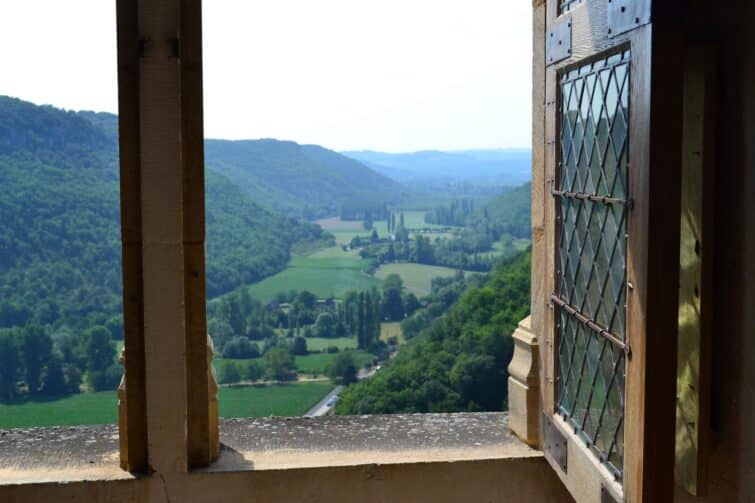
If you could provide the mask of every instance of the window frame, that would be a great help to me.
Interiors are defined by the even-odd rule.
[[[567,59],[549,65],[543,54],[544,80],[535,79],[535,97],[541,85],[544,89],[544,111],[534,107],[536,126],[532,147],[543,151],[543,164],[533,163],[533,182],[542,184],[533,197],[533,205],[543,204],[542,220],[533,217],[533,227],[542,222],[543,238],[542,251],[532,253],[539,266],[533,265],[533,328],[541,339],[541,387],[544,421],[551,422],[566,439],[568,459],[566,471],[549,452],[544,442],[546,457],[574,496],[581,500],[598,501],[603,491],[616,500],[642,501],[651,497],[656,501],[672,500],[673,490],[676,360],[676,337],[678,286],[678,258],[681,145],[681,98],[680,31],[677,26],[679,7],[676,2],[652,3],[652,22],[641,24],[627,32],[613,36],[609,33],[607,0],[584,0],[563,14],[559,13],[560,0],[549,0],[543,5],[535,5],[535,17],[543,16],[543,31],[534,33],[536,48],[539,36],[545,39],[558,22],[570,22],[572,46]],[[626,375],[624,441],[624,484],[619,484],[566,422],[556,414],[557,354],[556,309],[550,297],[556,290],[556,271],[558,240],[556,200],[550,193],[555,188],[560,140],[558,125],[559,107],[558,89],[560,72],[623,48],[631,50],[630,83],[629,192],[633,198],[628,220],[627,262]]]

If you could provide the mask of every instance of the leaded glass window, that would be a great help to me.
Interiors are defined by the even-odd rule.
[[[625,380],[627,220],[630,206],[628,190],[629,138],[630,52],[624,51],[563,72],[559,80],[559,133],[560,141],[557,183],[554,191],[558,215],[557,290],[552,298],[557,312],[558,370],[557,409],[618,479],[622,476],[624,448],[623,432]]]

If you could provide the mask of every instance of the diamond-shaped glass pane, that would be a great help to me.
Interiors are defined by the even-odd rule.
[[[558,335],[558,409],[603,462],[620,477],[623,469],[623,444],[625,357],[623,343],[626,338],[626,263],[627,247],[629,135],[629,51],[623,51],[563,73],[560,80],[560,99],[559,136],[560,140],[557,211],[558,215],[557,297],[572,309],[559,309],[557,329]]]

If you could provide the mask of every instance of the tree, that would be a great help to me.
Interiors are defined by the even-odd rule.
[[[396,240],[402,243],[405,243],[409,241],[409,233],[407,229],[402,225],[404,224],[400,224],[397,228],[395,232],[395,236]]]
[[[14,332],[8,331],[0,332],[0,400],[9,400],[15,397],[17,393],[17,382],[21,366],[21,360],[18,348],[13,334]]]
[[[87,371],[104,372],[114,361],[116,354],[116,350],[115,345],[111,339],[111,334],[104,326],[94,326],[85,333],[86,342],[85,349]]]
[[[385,255],[385,262],[386,262],[390,263],[395,261],[396,253],[395,255],[395,250],[393,244],[394,243],[390,243],[387,251]]]
[[[374,244],[379,242],[379,236],[377,232],[377,230],[373,229],[371,234],[370,241]]]
[[[264,376],[265,370],[261,362],[255,360],[248,362],[244,370],[244,377],[248,380],[253,382],[259,380]]]
[[[295,303],[308,309],[312,309],[317,301],[317,297],[312,293],[305,290],[299,293],[296,298]]]
[[[405,310],[400,290],[393,288],[391,288],[383,292],[382,301],[382,313],[383,319],[390,321],[402,321],[405,315]]]
[[[319,314],[315,322],[315,327],[314,331],[316,336],[328,338],[336,336],[336,320],[332,313],[328,312],[324,312]]]
[[[23,329],[21,352],[25,373],[24,378],[30,393],[34,394],[39,390],[41,383],[42,372],[52,356],[52,349],[53,343],[51,338],[40,325],[30,325]]]
[[[252,343],[247,339],[242,337],[237,337],[230,340],[223,348],[222,354],[224,358],[233,358],[240,359],[255,358],[260,356],[259,345]]]
[[[341,384],[349,384],[357,381],[357,367],[353,355],[349,352],[343,352],[338,354],[326,369],[326,375],[334,381]]]
[[[400,275],[394,273],[390,273],[392,274],[387,275],[383,282],[382,288],[384,292],[389,289],[398,289],[400,292],[403,288],[403,281]]]
[[[113,363],[103,371],[89,371],[87,374],[87,383],[90,389],[94,391],[111,390],[117,389],[123,374],[123,369],[118,363]]]
[[[63,365],[60,356],[54,355],[50,360],[47,366],[43,381],[41,393],[48,396],[64,395],[69,389],[67,385],[63,369]]]
[[[295,355],[306,355],[308,352],[307,346],[307,342],[305,338],[297,335],[294,339],[292,346],[292,353]]]
[[[241,311],[240,301],[234,296],[229,299],[227,304],[228,314],[227,318],[230,325],[233,330],[235,335],[240,336],[245,334],[245,330],[244,317]]]
[[[239,367],[237,363],[232,361],[228,361],[223,364],[220,368],[218,376],[218,382],[221,384],[227,384],[238,383],[241,379],[241,375]]]
[[[421,305],[418,299],[415,294],[410,292],[411,293],[406,294],[404,298],[404,308],[406,312],[406,317],[413,315],[415,311],[421,307]]]
[[[282,347],[276,347],[266,352],[264,357],[265,365],[265,374],[268,379],[280,381],[287,380],[291,378],[295,368],[294,360],[291,355],[290,351],[286,348]]]
[[[359,291],[357,305],[357,344],[360,349],[366,349],[366,331],[367,329],[365,293]]]

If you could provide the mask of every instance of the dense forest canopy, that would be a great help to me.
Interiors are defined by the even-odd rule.
[[[476,288],[469,288],[445,314],[429,320],[427,310],[420,310],[401,324],[419,323],[425,326],[396,357],[371,379],[362,381],[345,390],[337,406],[338,414],[362,414],[505,410],[507,398],[507,367],[513,352],[512,334],[518,322],[526,316],[529,310],[530,290],[530,253],[527,252],[499,266],[484,284]],[[406,336],[415,332],[405,329]],[[454,295],[452,290],[444,295]]]
[[[25,326],[29,321],[57,327],[63,325],[84,329],[119,316],[121,303],[119,192],[117,145],[117,119],[114,115],[67,112],[50,107],[41,107],[12,98],[0,97],[0,233],[0,327]],[[300,222],[265,209],[251,201],[246,194],[221,175],[207,170],[207,232],[208,236],[207,279],[209,296],[215,296],[279,271],[288,263],[292,247],[330,239],[318,226]]]

